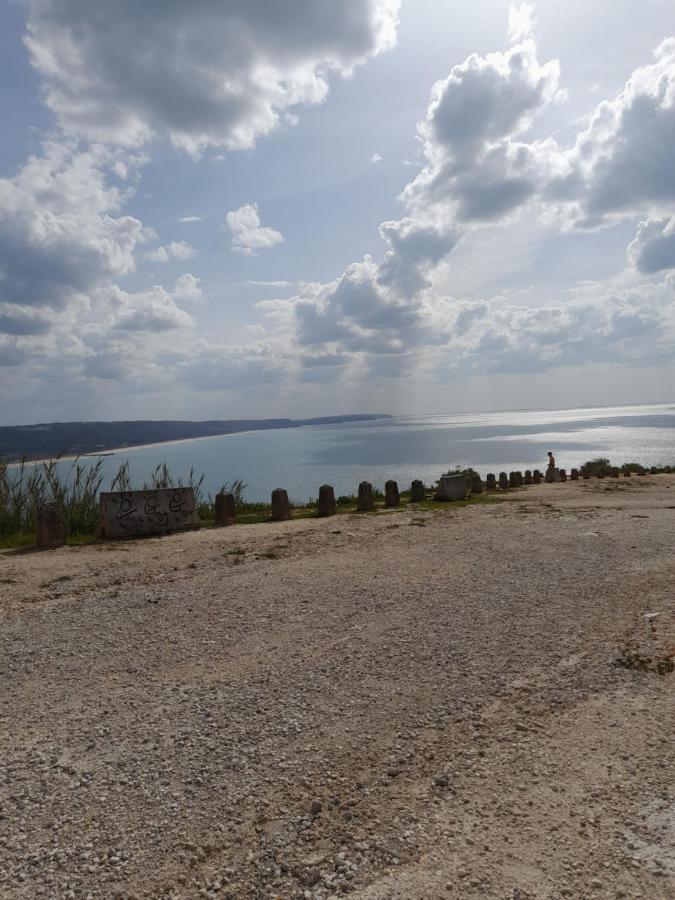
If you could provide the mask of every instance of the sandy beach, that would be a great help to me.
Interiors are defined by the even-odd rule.
[[[39,554],[0,552],[0,898],[78,898],[227,898],[231,900],[328,900],[348,895],[358,900],[625,898],[664,900],[675,897],[675,674],[667,669],[675,649],[675,475],[548,484],[510,492],[506,498],[458,509],[446,506],[207,530],[157,539],[66,548]]]

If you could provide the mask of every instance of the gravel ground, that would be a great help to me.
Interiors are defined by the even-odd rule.
[[[399,511],[213,530],[158,539],[0,556],[0,897],[9,898],[198,898],[324,900],[349,894],[356,900],[427,900],[431,898],[675,898],[675,674],[654,671],[659,659],[675,651],[675,476],[549,484],[512,492],[506,500],[457,509]]]

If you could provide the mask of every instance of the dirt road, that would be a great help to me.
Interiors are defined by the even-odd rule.
[[[167,538],[22,555],[0,554],[0,898],[25,898],[335,898],[348,894],[359,900],[459,898],[675,898],[675,674],[664,671],[675,646],[675,475],[544,485],[510,493],[509,499],[461,509],[412,510],[206,531]]]

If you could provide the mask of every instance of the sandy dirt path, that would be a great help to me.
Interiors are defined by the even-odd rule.
[[[348,894],[359,900],[458,898],[675,898],[675,674],[654,671],[675,649],[675,476],[542,485],[510,493],[508,499],[460,509],[412,510],[212,530],[161,539],[70,548],[39,554],[0,554],[0,898],[198,898],[324,900]]]

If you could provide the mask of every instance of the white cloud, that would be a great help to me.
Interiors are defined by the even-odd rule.
[[[371,158],[371,162],[372,164],[376,164],[382,161],[383,161],[383,157],[378,153],[374,153]]]
[[[175,301],[179,303],[197,303],[203,300],[203,296],[200,279],[190,273],[186,273],[178,277],[172,294]]]
[[[531,37],[534,31],[534,8],[532,4],[527,2],[519,4],[512,4],[509,9],[508,24],[508,34],[509,40],[513,43],[517,43],[529,37]]]
[[[281,7],[278,0],[208,0],[192,5],[179,0],[157,0],[90,3],[79,0],[30,0],[26,41],[32,63],[44,80],[46,101],[64,128],[90,139],[130,146],[146,142],[153,136],[166,136],[176,145],[196,155],[210,145],[230,149],[251,147],[257,137],[273,130],[299,104],[323,102],[327,94],[329,73],[349,75],[355,66],[395,44],[399,0],[350,0],[346,4],[327,0],[301,0]]]
[[[185,260],[193,258],[196,254],[195,249],[190,245],[184,241],[175,241],[166,245],[160,246],[153,250],[146,253],[144,257],[147,261],[162,262],[168,262],[172,259]]]
[[[675,39],[659,46],[653,65],[637,70],[614,100],[601,103],[571,149],[564,152],[553,139],[526,141],[524,136],[538,113],[563,98],[558,61],[539,63],[529,7],[512,14],[512,35],[522,42],[504,52],[470,57],[434,86],[427,115],[419,130],[426,165],[401,194],[408,215],[400,221],[383,223],[380,230],[389,247],[380,265],[369,258],[347,267],[341,277],[325,285],[309,285],[292,299],[262,306],[279,325],[291,329],[300,359],[341,359],[343,371],[360,371],[362,377],[397,377],[416,368],[446,379],[454,374],[542,371],[549,368],[600,362],[640,365],[642,359],[671,360],[675,357],[675,276],[654,285],[630,270],[609,284],[587,283],[568,293],[564,303],[544,299],[525,308],[505,296],[491,300],[439,296],[434,283],[435,276],[459,242],[480,241],[481,227],[527,212],[563,229],[571,223],[586,227],[671,205],[675,195],[675,174],[671,149],[675,144]],[[643,221],[629,255],[641,273],[675,267],[674,221],[669,216]]]
[[[178,219],[178,222],[182,224],[190,224],[202,221],[202,218],[198,216],[185,216]]]
[[[638,270],[645,273],[652,273],[675,268],[675,218],[640,221],[636,237],[629,246],[628,251],[629,259]]]
[[[117,189],[106,184],[105,169],[116,161],[98,146],[82,152],[59,143],[46,143],[43,156],[32,156],[13,178],[0,179],[0,301],[21,306],[63,309],[79,298],[86,298],[103,282],[131,272],[135,267],[134,253],[137,246],[148,238],[148,232],[136,218],[119,214],[125,197]]]
[[[270,227],[261,226],[258,208],[257,204],[248,204],[227,213],[225,222],[231,233],[232,237],[231,245],[233,250],[245,255],[252,255],[257,250],[269,248],[284,241],[283,234]]]
[[[174,298],[162,287],[157,285],[146,291],[131,293],[121,290],[117,285],[109,289],[108,302],[114,311],[109,327],[114,331],[129,333],[157,333],[179,329],[191,329],[193,322],[191,316],[177,306]]]

